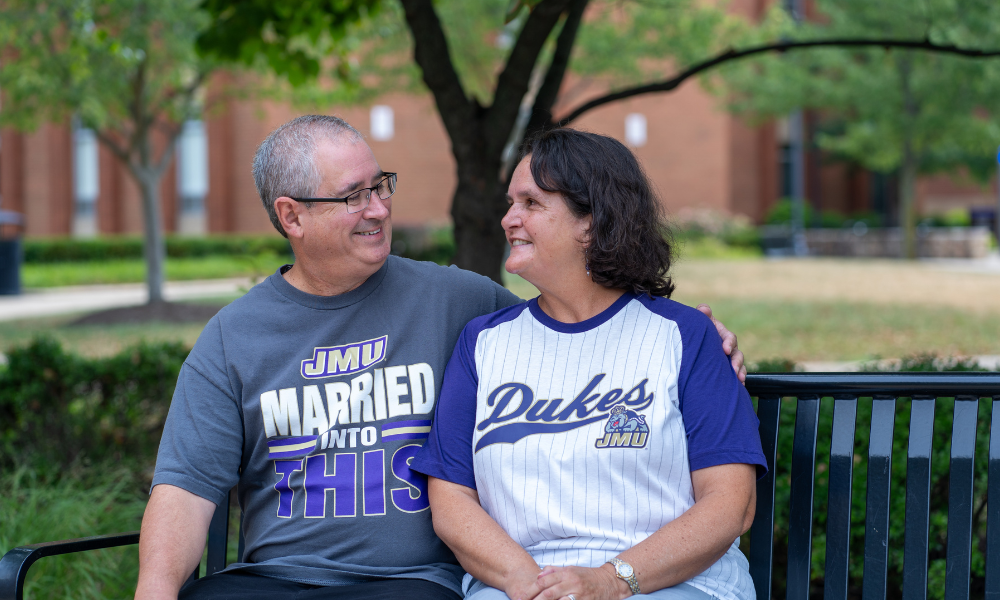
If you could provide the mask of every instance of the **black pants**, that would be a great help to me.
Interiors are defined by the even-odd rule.
[[[389,579],[351,585],[329,586],[319,586],[304,584],[236,571],[219,573],[193,581],[180,591],[179,600],[217,599],[222,600],[281,600],[287,598],[298,600],[460,600],[460,596],[442,586],[432,582],[416,579]]]

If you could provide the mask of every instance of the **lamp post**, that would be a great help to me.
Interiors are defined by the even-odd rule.
[[[800,109],[793,112],[788,118],[789,150],[789,163],[790,173],[792,250],[794,255],[801,257],[808,255],[808,250],[805,233],[805,127],[803,111]],[[804,0],[785,0],[785,9],[796,23],[801,23],[804,16]]]
[[[998,191],[997,204],[994,216],[994,231],[999,246],[1000,244],[1000,147],[998,147],[997,159],[998,165]]]

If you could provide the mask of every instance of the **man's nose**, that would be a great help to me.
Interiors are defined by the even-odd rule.
[[[363,211],[363,218],[367,219],[378,220],[387,218],[391,212],[391,198],[383,200],[374,192],[371,194],[368,206]]]

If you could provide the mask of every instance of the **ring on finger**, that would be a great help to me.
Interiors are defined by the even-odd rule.
[[[576,597],[572,594],[568,594],[567,597],[570,600],[576,600]]]

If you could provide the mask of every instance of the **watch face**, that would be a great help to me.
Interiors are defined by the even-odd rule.
[[[633,569],[630,564],[624,563],[619,563],[616,568],[618,574],[625,578],[631,577],[633,574]]]

